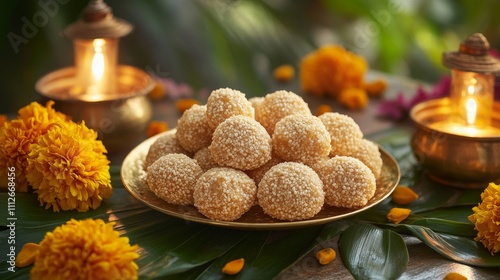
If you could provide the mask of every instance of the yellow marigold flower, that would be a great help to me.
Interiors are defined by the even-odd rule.
[[[168,125],[166,122],[162,121],[151,121],[148,126],[147,131],[147,136],[150,137],[156,135],[160,133],[168,130]]]
[[[274,69],[273,74],[275,79],[280,82],[285,82],[289,81],[294,78],[295,74],[295,71],[292,65],[288,64],[284,64],[279,66]]]
[[[491,182],[481,195],[481,203],[471,209],[475,212],[467,218],[475,225],[475,230],[478,232],[475,238],[476,241],[480,242],[493,254],[497,253],[500,249],[500,186]]]
[[[317,117],[318,116],[319,116],[325,113],[329,112],[333,112],[333,110],[331,106],[326,104],[322,104],[324,105],[321,105],[317,108],[315,113]]]
[[[333,96],[337,96],[344,88],[362,88],[365,74],[368,68],[368,64],[364,58],[346,50],[343,47],[335,45],[328,45],[322,47],[315,51],[307,55],[301,60],[300,71],[301,87],[303,91],[319,96],[326,94]]]
[[[2,128],[5,124],[7,121],[7,116],[3,114],[0,114],[0,128]]]
[[[180,99],[176,101],[176,107],[179,112],[182,113],[190,108],[194,105],[196,104],[199,105],[200,103],[198,100],[190,98],[185,98],[187,99]]]
[[[7,187],[8,182],[7,173],[8,167],[15,167],[16,190],[20,192],[26,192],[28,189],[28,183],[26,179],[27,165],[27,158],[30,151],[30,145],[38,140],[38,137],[44,134],[55,125],[66,122],[67,116],[54,110],[52,107],[54,103],[53,101],[48,101],[45,107],[38,103],[34,102],[22,108],[18,112],[18,118],[11,121],[7,121],[0,129],[0,187]]]
[[[73,122],[66,122],[61,125],[55,126],[39,138],[37,142],[31,145],[31,151],[28,156],[27,177],[28,181],[36,191],[41,205],[45,205],[46,209],[52,207],[54,211],[76,209],[81,212],[99,207],[102,199],[110,197],[112,192],[109,169],[109,162],[105,154],[107,152],[101,141],[97,140],[97,134],[94,130],[87,128],[84,122],[77,124]]]
[[[349,109],[354,110],[358,109],[362,109],[366,107],[368,103],[368,96],[366,92],[362,89],[358,88],[346,88],[341,91],[338,97],[338,101],[343,105]]]
[[[103,279],[109,280],[118,279],[137,279],[138,265],[133,261],[139,257],[137,245],[131,246],[127,237],[120,237],[119,232],[113,229],[114,223],[106,223],[100,219],[88,219],[81,221],[72,219],[65,224],[57,227],[52,232],[48,232],[40,243],[40,249],[31,272],[31,279],[92,279],[96,280]]]

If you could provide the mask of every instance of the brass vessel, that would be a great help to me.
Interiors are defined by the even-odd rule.
[[[411,146],[416,157],[426,170],[431,179],[450,186],[462,188],[485,188],[491,182],[500,183],[500,134],[496,134],[476,136],[457,135],[433,128],[433,124],[447,120],[451,113],[450,98],[441,98],[425,101],[415,106],[410,113],[411,119],[417,127],[411,139]],[[493,109],[491,129],[500,129],[500,104],[496,102]]]

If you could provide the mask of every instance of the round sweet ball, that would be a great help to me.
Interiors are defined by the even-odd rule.
[[[213,220],[230,221],[237,220],[253,206],[256,195],[256,186],[253,180],[241,171],[229,168],[220,167],[218,168],[213,168],[204,173],[198,180],[194,189],[194,204],[200,213]]]
[[[345,156],[338,156],[331,158],[316,171],[324,185],[325,197],[325,203],[331,206],[349,208],[353,208],[365,206],[370,198],[374,196],[376,188],[376,182],[375,177],[369,168],[362,162],[356,158]]]
[[[193,204],[193,192],[197,179],[204,173],[195,160],[183,154],[168,154],[160,158],[147,168],[147,173],[146,182],[151,191],[157,196],[169,203],[179,205],[188,205]]]
[[[208,124],[206,116],[207,107],[204,105],[198,105],[196,104],[186,110],[178,121],[176,133],[179,143],[184,149],[192,153],[196,152],[204,147],[208,147],[211,143],[213,131]]]
[[[350,116],[334,112],[328,112],[317,117],[322,121],[329,133],[331,138],[331,147],[330,156],[351,156],[356,152],[360,145],[363,138],[363,133],[358,125]]]
[[[176,153],[180,153],[185,154],[189,156],[189,152],[182,148],[179,142],[175,133],[171,132],[167,132],[167,133],[163,135],[156,139],[150,147],[146,156],[144,164],[144,169],[145,169],[155,162],[158,159],[162,156],[169,154]]]
[[[353,156],[354,157],[360,160],[367,166],[368,166],[373,173],[376,179],[380,176],[382,170],[383,162],[380,151],[379,150],[378,145],[371,141],[367,139],[363,139],[360,146],[357,151]]]
[[[270,137],[264,128],[258,122],[251,118],[246,116],[233,116],[221,123],[214,132],[212,142],[209,147],[213,160],[222,166],[230,167],[242,170],[251,170],[259,167],[271,159],[272,146]]]
[[[295,114],[312,115],[307,103],[298,95],[290,91],[280,90],[266,95],[256,111],[255,119],[264,126],[270,135],[273,135],[276,123],[286,116]]]
[[[323,185],[317,174],[309,167],[301,163],[295,162],[284,162],[271,167],[263,177],[258,186],[257,193],[257,198],[262,209],[270,216],[277,219],[290,221],[307,219],[313,217],[321,210],[324,203],[324,196]]]
[[[272,138],[273,149],[277,156],[286,161],[292,161],[309,162],[315,158],[327,156],[330,152],[330,136],[323,123],[317,117],[310,115],[291,115],[284,118],[277,123]]]
[[[206,114],[208,122],[211,128],[215,130],[220,123],[232,116],[243,115],[254,119],[254,109],[250,101],[248,101],[243,93],[237,90],[226,88],[221,88],[211,92],[206,104],[207,108]]]
[[[249,99],[249,100],[252,105],[252,107],[256,110],[258,109],[263,102],[264,101],[264,97],[253,97]]]
[[[212,168],[221,166],[212,159],[211,153],[207,146],[203,148],[194,154],[193,159],[195,159],[202,169],[205,172]]]
[[[252,178],[257,185],[258,185],[265,173],[272,167],[284,161],[280,158],[274,155],[272,155],[270,160],[261,166],[255,169],[249,170],[246,171],[250,178]]]
[[[316,171],[323,166],[322,165],[326,163],[330,158],[328,155],[322,157],[314,158],[310,160],[303,162],[301,162],[310,167],[315,171]]]

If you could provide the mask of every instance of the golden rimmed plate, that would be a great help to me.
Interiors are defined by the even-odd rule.
[[[296,221],[283,221],[272,218],[263,212],[259,206],[254,206],[246,213],[242,217],[235,221],[220,221],[212,220],[204,216],[193,206],[182,206],[170,204],[159,198],[150,190],[146,183],[146,172],[143,167],[144,162],[150,146],[160,137],[169,133],[175,133],[175,129],[154,136],[146,140],[133,149],[126,157],[123,162],[121,170],[121,178],[124,185],[131,195],[148,206],[163,213],[186,220],[205,224],[230,228],[245,229],[250,229],[254,230],[259,229],[269,230],[276,229],[286,229],[303,227],[323,224],[350,216],[366,210],[381,202],[390,195],[398,184],[400,179],[400,170],[394,158],[386,151],[379,146],[383,161],[383,165],[381,174],[377,181],[377,186],[375,194],[364,207],[356,208],[342,208],[325,205],[320,212],[311,219]]]

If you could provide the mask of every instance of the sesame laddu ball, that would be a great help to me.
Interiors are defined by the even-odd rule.
[[[255,110],[256,113],[256,111],[263,102],[264,101],[264,97],[253,97],[249,99],[249,100],[252,105],[252,106]]]
[[[194,154],[193,159],[195,159],[202,169],[205,172],[212,168],[221,166],[212,159],[211,153],[207,146],[203,148]]]
[[[362,139],[361,144],[357,151],[353,156],[354,157],[360,160],[367,166],[368,166],[373,173],[376,179],[379,177],[382,169],[383,163],[382,157],[377,144],[371,141],[366,139]]]
[[[208,123],[213,130],[215,130],[219,124],[229,117],[239,115],[247,116],[254,119],[254,109],[250,101],[248,101],[243,93],[237,90],[226,88],[221,88],[211,92],[206,104],[207,108],[206,114]]]
[[[272,155],[270,160],[261,166],[255,169],[249,170],[246,171],[247,175],[254,180],[257,185],[260,181],[266,172],[272,167],[284,161],[280,158],[274,155]]]
[[[186,205],[193,204],[193,192],[197,179],[202,175],[203,171],[196,161],[183,154],[168,154],[160,158],[147,168],[147,173],[146,182],[151,191],[157,196],[169,203],[179,205]]]
[[[316,171],[331,158],[327,155],[328,156],[324,156],[310,159],[312,160],[303,161],[302,163],[310,167],[315,171]]]
[[[257,112],[259,109],[264,100],[264,97],[253,97],[248,100],[251,102],[252,106],[254,109],[254,115],[257,115]]]
[[[327,156],[330,152],[330,136],[324,125],[317,117],[310,115],[291,115],[282,119],[276,124],[274,133],[272,139],[273,150],[277,156],[287,161],[293,161],[308,162],[316,158]]]
[[[357,123],[349,116],[334,112],[329,112],[319,116],[319,119],[323,122],[331,137],[331,148],[330,156],[334,156],[338,155],[343,156],[351,156],[356,152],[360,145],[363,138],[363,134]]]
[[[204,105],[195,105],[186,110],[178,121],[176,133],[180,145],[186,150],[192,153],[194,153],[204,147],[208,147],[211,143],[213,131],[208,124],[206,114],[207,107]]]
[[[212,143],[209,147],[212,157],[219,165],[244,170],[249,170],[257,168],[270,160],[272,148],[271,143],[271,139],[267,132],[258,122],[251,118],[246,116],[234,116],[227,119],[218,126],[213,135]]]
[[[337,156],[332,158],[322,165],[316,172],[323,183],[325,194],[325,203],[331,206],[350,208],[361,207],[366,205],[369,199],[374,196],[376,185],[375,177],[371,171],[366,165],[356,158],[345,156]]]
[[[256,111],[255,119],[264,126],[271,136],[274,132],[276,123],[286,116],[295,114],[312,115],[307,103],[298,95],[290,91],[280,90],[273,93],[268,94],[264,97],[264,101],[260,105]]]
[[[181,153],[190,156],[190,154],[185,149],[181,147],[175,133],[167,133],[163,135],[156,139],[150,147],[146,156],[144,166],[144,170],[148,167],[161,157],[161,156],[173,153]]]
[[[252,207],[256,196],[256,186],[253,180],[242,171],[229,168],[220,167],[210,169],[201,176],[196,183],[194,190],[194,204],[200,213],[213,220],[230,221],[237,220]]]
[[[258,185],[257,196],[260,205],[265,213],[276,219],[292,221],[306,219],[314,217],[321,209],[324,203],[324,196],[323,185],[317,174],[309,167],[301,163],[295,162],[284,162],[272,167],[264,176]]]

